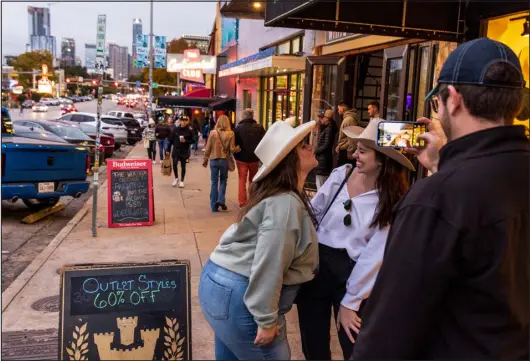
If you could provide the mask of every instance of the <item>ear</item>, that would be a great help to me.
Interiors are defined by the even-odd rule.
[[[449,95],[447,99],[446,105],[448,112],[451,116],[454,116],[457,111],[463,106],[463,100],[462,96],[458,93],[453,85],[449,85],[447,89],[449,93]]]

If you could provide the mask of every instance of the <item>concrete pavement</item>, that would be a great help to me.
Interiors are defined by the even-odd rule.
[[[211,213],[209,206],[210,170],[202,167],[202,151],[195,157],[193,156],[188,166],[184,190],[170,186],[174,177],[161,176],[159,164],[154,165],[154,191],[156,223],[153,227],[122,228],[107,228],[107,191],[106,184],[101,187],[98,197],[98,236],[94,239],[91,234],[91,216],[92,202],[88,201],[85,207],[85,214],[80,221],[62,241],[54,249],[50,250],[42,265],[30,265],[27,279],[22,279],[14,284],[26,284],[20,289],[8,289],[3,294],[4,307],[8,299],[4,299],[8,292],[14,296],[2,315],[2,331],[44,330],[58,327],[59,320],[58,312],[43,312],[34,310],[31,306],[37,301],[50,296],[58,296],[60,277],[57,271],[64,265],[80,263],[135,262],[158,261],[164,259],[189,259],[191,263],[193,359],[214,359],[213,333],[202,315],[197,296],[200,272],[210,253],[217,244],[222,234],[230,224],[234,222],[237,215],[237,172],[230,173],[227,191],[228,212]],[[288,314],[288,335],[292,351],[292,359],[303,359],[300,344],[296,308]],[[145,150],[141,143],[130,152],[129,158],[146,159]],[[333,331],[333,359],[341,359],[342,355],[336,340],[336,332]]]

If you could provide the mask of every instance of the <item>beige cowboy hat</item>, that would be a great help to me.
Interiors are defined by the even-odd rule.
[[[401,152],[395,149],[391,148],[383,147],[379,147],[376,145],[377,129],[378,124],[381,120],[374,120],[376,119],[370,121],[367,127],[363,129],[362,127],[356,126],[352,126],[344,128],[343,131],[349,138],[355,139],[360,142],[373,149],[385,155],[399,163],[410,170],[415,171],[414,167],[408,158],[404,156]]]
[[[294,128],[282,121],[277,121],[270,127],[256,148],[255,153],[262,163],[262,164],[253,179],[253,183],[259,181],[269,174],[295,147],[298,144],[307,136],[316,125],[316,121],[311,121]]]

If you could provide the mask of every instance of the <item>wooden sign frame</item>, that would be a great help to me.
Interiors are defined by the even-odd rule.
[[[101,360],[110,359],[120,360],[131,359],[169,359],[192,360],[191,269],[189,260],[165,260],[159,262],[69,265],[61,268],[58,351],[59,360],[95,360],[98,355]],[[87,280],[106,277],[113,276],[117,278],[121,276],[132,280],[146,274],[165,274],[175,275],[180,281],[186,282],[174,295],[185,295],[185,305],[175,303],[175,308],[151,309],[144,307],[139,310],[131,309],[120,311],[110,310],[106,312],[81,314],[72,308],[75,294],[73,284],[84,277],[83,289]],[[124,298],[132,296],[135,292],[129,292]],[[94,304],[102,302],[95,297]],[[108,296],[101,296],[110,300],[111,291]],[[173,305],[172,298],[169,304]]]
[[[153,175],[152,165],[152,161],[148,159],[126,159],[122,160],[108,160],[107,167],[108,211],[108,227],[111,228],[127,227],[148,226],[152,226],[155,220],[154,211]],[[138,222],[116,223],[113,222],[112,213],[113,215],[112,172],[115,171],[126,171],[129,170],[147,170],[148,176],[149,220],[146,222]]]

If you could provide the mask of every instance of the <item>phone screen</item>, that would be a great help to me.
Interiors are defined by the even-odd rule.
[[[382,147],[402,148],[413,147],[420,148],[424,147],[424,140],[417,137],[419,134],[427,132],[425,124],[414,122],[388,121],[381,121],[378,125],[377,146]]]

